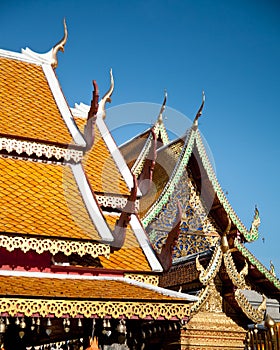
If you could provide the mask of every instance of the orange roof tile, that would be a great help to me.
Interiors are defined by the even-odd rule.
[[[48,164],[9,158],[0,158],[0,206],[2,209],[0,215],[0,230],[7,233],[28,234],[40,236],[47,236],[60,238],[83,239],[101,239],[89,216],[78,188],[70,167],[66,165]]]
[[[95,135],[94,144],[90,151],[87,152],[84,158],[83,164],[87,175],[91,185],[93,189],[96,193],[105,193],[112,194],[129,195],[130,192],[114,160],[96,124],[95,127]],[[82,118],[74,118],[81,131],[83,131],[84,126],[86,123],[86,119]]]
[[[100,260],[104,268],[111,269],[122,269],[128,271],[134,270],[135,271],[143,271],[150,272],[151,268],[147,259],[141,247],[140,246],[135,234],[130,225],[127,226],[126,232],[126,236],[124,244],[121,249],[117,250],[110,254],[110,258],[107,259],[100,255]],[[112,231],[114,229],[115,223],[118,218],[117,216],[105,214],[106,220]]]
[[[161,294],[153,290],[144,288],[140,286],[126,283],[123,281],[103,279],[95,279],[91,280],[83,279],[72,279],[33,277],[11,276],[0,276],[0,296],[10,296],[8,297],[16,296],[38,298],[59,298],[68,299],[105,300],[144,300],[152,302],[154,300],[176,300],[176,301],[180,300],[179,298]]]
[[[56,104],[52,93],[41,66],[17,60],[0,57],[0,92],[1,96],[0,103],[0,129],[2,135],[16,137],[40,140],[49,142],[67,144],[71,143],[72,138]]]

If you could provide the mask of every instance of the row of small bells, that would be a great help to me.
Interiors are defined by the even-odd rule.
[[[24,318],[23,316],[20,320],[18,316],[15,321],[15,325],[19,326],[19,336],[21,339],[25,335],[26,323]],[[0,334],[4,334],[6,332],[6,328],[10,325],[10,321],[8,317],[5,318],[7,319],[1,318],[0,321]],[[33,332],[37,326],[37,330],[38,330],[41,324],[41,322],[40,318],[34,319],[36,318],[32,318],[31,326],[30,328]],[[70,319],[66,318],[64,318],[63,322],[64,330],[67,334],[70,330]],[[50,327],[52,326],[52,323],[50,318],[48,318],[46,326],[47,326],[46,330],[46,334],[49,336],[50,335],[52,331]],[[81,319],[78,319],[78,327],[82,327],[82,323]]]
[[[10,321],[8,317],[4,318],[0,317],[0,349],[4,346],[1,343],[1,336],[5,333],[7,328],[10,324]],[[21,318],[17,317],[15,321],[15,325],[19,326],[19,336],[22,340],[25,334],[26,324],[24,317]],[[44,347],[44,345],[35,347],[27,347],[26,350],[33,349],[37,350],[45,349],[56,350],[63,349],[60,342],[46,345],[48,347]],[[111,328],[111,324],[109,319],[103,319],[103,327],[102,334],[108,337],[112,334]],[[118,324],[116,328],[117,332],[126,335],[126,325],[125,320],[121,319]],[[39,333],[39,328],[41,324],[40,318],[32,318],[30,329],[34,331],[36,326]],[[70,330],[71,323],[69,318],[63,318],[63,324],[64,330],[67,334]],[[46,328],[45,332],[49,337],[52,331],[51,329],[52,323],[50,318],[47,318]],[[93,321],[92,331],[94,334],[96,320],[94,318]],[[77,325],[78,327],[82,327],[82,321],[79,317]],[[80,341],[82,344],[82,338]],[[64,345],[67,343],[63,343]]]

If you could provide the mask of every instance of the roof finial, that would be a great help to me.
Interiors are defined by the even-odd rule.
[[[164,93],[164,99],[159,113],[158,118],[158,122],[162,123],[163,120],[163,116],[162,115],[165,109],[166,105],[167,97],[167,92],[165,88]]]
[[[198,125],[198,120],[201,115],[202,115],[202,111],[204,106],[205,100],[205,94],[203,90],[202,92],[202,102],[200,107],[198,111],[194,120],[193,125],[197,127]]]
[[[101,109],[103,119],[105,119],[106,116],[105,105],[107,102],[111,103],[111,96],[113,92],[114,88],[114,80],[112,71],[112,67],[110,70],[110,87],[106,93],[105,93],[100,102],[99,105],[100,111]]]
[[[52,59],[51,64],[53,68],[56,68],[58,64],[57,55],[58,51],[60,51],[64,52],[64,46],[66,43],[68,37],[68,33],[66,23],[65,17],[63,22],[64,24],[64,36],[52,49]]]

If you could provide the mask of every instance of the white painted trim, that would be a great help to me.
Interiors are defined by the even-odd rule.
[[[21,53],[9,51],[7,50],[0,49],[0,57],[6,58],[9,59],[13,59],[22,61],[28,63],[40,65],[42,64],[42,62],[37,60],[37,59],[32,58]]]
[[[107,126],[102,117],[103,111],[98,111],[97,116],[96,124],[116,164],[128,187],[130,191],[133,186],[133,179],[132,174],[123,157],[109,130]],[[90,107],[83,103],[75,104],[75,108],[70,109],[75,117],[86,118]],[[137,188],[137,197],[142,195],[141,191]]]
[[[151,246],[150,241],[141,224],[138,217],[132,213],[131,217],[130,224],[137,238],[140,245],[144,252],[153,271],[157,272],[161,272],[164,270],[163,269],[159,261],[156,256],[154,251]]]
[[[31,272],[27,271],[5,270],[0,270],[0,276],[20,277],[37,278],[45,278],[69,280],[78,280],[101,281],[110,281],[123,282],[127,284],[136,286],[156,292],[163,295],[177,298],[182,299],[193,302],[198,301],[198,297],[189,294],[178,292],[138,281],[128,278],[124,277],[110,276],[98,276],[84,275],[76,274],[78,275],[70,274],[57,273]]]
[[[44,53],[41,54],[33,51],[27,47],[26,48],[21,50],[22,53],[25,57],[30,58],[37,62],[39,64],[46,64],[50,65],[52,60],[52,55],[53,49],[49,50],[48,52]]]
[[[98,116],[96,121],[97,127],[98,127],[103,138],[117,166],[125,181],[127,185],[130,190],[133,188],[133,178],[131,172],[126,163],[122,155],[113,138],[102,117]],[[138,196],[142,193],[137,193]]]
[[[75,122],[68,105],[61,90],[59,83],[52,67],[48,64],[42,64],[42,68],[43,70],[49,85],[52,92],[57,105],[61,113],[61,115],[73,138],[73,139],[77,145],[85,147],[86,143],[82,135]]]
[[[90,217],[92,221],[96,227],[102,239],[107,243],[112,242],[114,239],[108,226],[102,214],[95,198],[92,192],[84,172],[82,165],[79,163],[77,164],[70,164],[73,173],[77,184],[80,191],[86,207]]]

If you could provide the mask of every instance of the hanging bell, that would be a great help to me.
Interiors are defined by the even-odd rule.
[[[52,322],[51,322],[50,318],[48,318],[47,323],[47,327],[51,327],[52,326]]]
[[[4,320],[2,317],[0,320],[0,334],[1,334],[5,333],[6,329],[6,324],[5,326]]]
[[[22,318],[20,323],[20,327],[21,329],[25,329],[26,327],[25,319],[23,318]]]
[[[32,331],[35,329],[35,320],[36,319],[32,318],[31,327],[30,327]]]
[[[21,324],[20,323],[19,318],[17,316],[15,323],[17,325]]]
[[[82,327],[82,322],[80,317],[78,320],[78,327]]]

